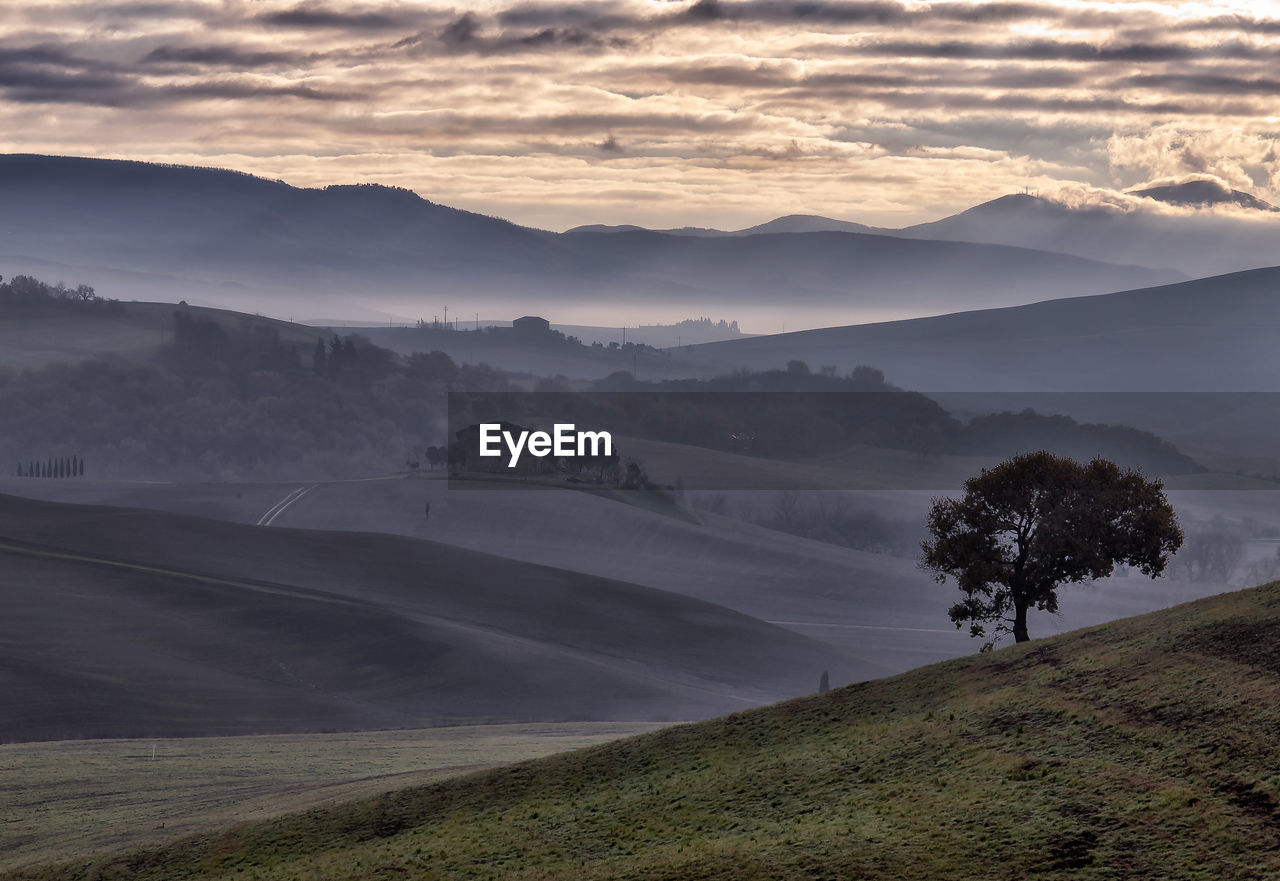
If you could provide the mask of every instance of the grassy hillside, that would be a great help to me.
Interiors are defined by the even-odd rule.
[[[88,740],[0,744],[0,768],[14,784],[0,787],[0,870],[87,856],[99,851],[155,844],[248,821],[379,794],[464,773],[595,744],[658,727],[656,723],[582,722],[470,726],[366,732],[140,740]]]
[[[852,678],[840,651],[746,615],[677,594],[404,537],[264,528],[144,511],[59,505],[0,496],[0,600],[6,609],[6,636],[0,644],[0,740],[318,731],[497,721],[700,718],[813,690],[823,668],[843,682]]]
[[[26,879],[308,878],[726,879],[780,878],[987,879],[997,878],[1264,879],[1280,873],[1280,772],[1274,747],[1280,723],[1280,582],[832,692],[368,800],[186,840],[173,846],[11,876]]]

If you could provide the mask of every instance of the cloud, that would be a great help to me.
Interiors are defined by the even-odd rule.
[[[405,16],[384,11],[340,11],[320,4],[304,3],[286,10],[256,15],[257,20],[274,26],[306,29],[323,28],[337,28],[350,31],[379,31],[405,27],[408,20]]]
[[[1268,77],[1240,77],[1209,73],[1197,74],[1179,74],[1136,75],[1127,77],[1116,83],[1121,86],[1203,94],[1252,95],[1271,95],[1280,94],[1280,80]]]
[[[1153,186],[1152,180],[1181,180],[1197,176],[1211,177],[1230,187],[1250,191],[1262,187],[1280,189],[1280,141],[1275,136],[1222,129],[1187,130],[1175,125],[1164,125],[1145,132],[1113,135],[1107,142],[1108,159],[1112,167],[1119,171],[1137,169],[1148,177],[1132,187]]]
[[[940,58],[979,60],[1012,60],[1090,62],[1136,62],[1147,63],[1176,61],[1183,62],[1201,58],[1277,58],[1277,49],[1235,44],[1201,46],[1185,43],[1133,43],[1121,44],[1035,39],[992,42],[981,40],[909,41],[897,40],[871,41],[849,49],[850,54],[870,54],[882,56]]]
[[[442,30],[439,36],[442,43],[451,47],[465,47],[476,41],[480,26],[478,17],[473,12],[468,12],[459,17]]]
[[[303,54],[277,51],[250,51],[227,46],[189,46],[185,47],[164,45],[152,50],[141,59],[143,64],[172,64],[199,67],[228,67],[240,69],[304,63],[311,56]]]

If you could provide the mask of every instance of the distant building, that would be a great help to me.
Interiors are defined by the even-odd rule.
[[[548,320],[537,316],[526,316],[515,319],[511,325],[518,336],[540,336],[550,333],[550,325]]]

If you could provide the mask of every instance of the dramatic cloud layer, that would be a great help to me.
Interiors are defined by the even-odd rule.
[[[246,2],[239,0],[9,4],[0,16],[0,151],[125,157],[235,167],[302,185],[370,181],[407,186],[435,200],[555,229],[590,221],[743,226],[783,213],[819,213],[894,226],[938,216],[1023,187],[1044,192],[1103,193],[1163,181],[1209,176],[1280,202],[1280,9],[1261,3],[953,2],[708,0],[480,3],[461,8],[430,3]]]

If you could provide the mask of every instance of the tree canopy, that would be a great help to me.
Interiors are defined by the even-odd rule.
[[[1059,586],[1109,576],[1117,564],[1127,565],[1153,578],[1161,574],[1183,537],[1161,483],[1099,457],[1085,464],[1042,451],[1018,455],[966,481],[964,497],[936,499],[926,521],[930,536],[923,544],[922,565],[933,572],[939,584],[952,576],[965,596],[948,611],[958,628],[968,621],[972,637],[987,637],[989,625],[993,632],[985,648],[990,648],[1002,633],[1012,632],[1017,642],[1028,640],[1027,609],[1057,612]]]

